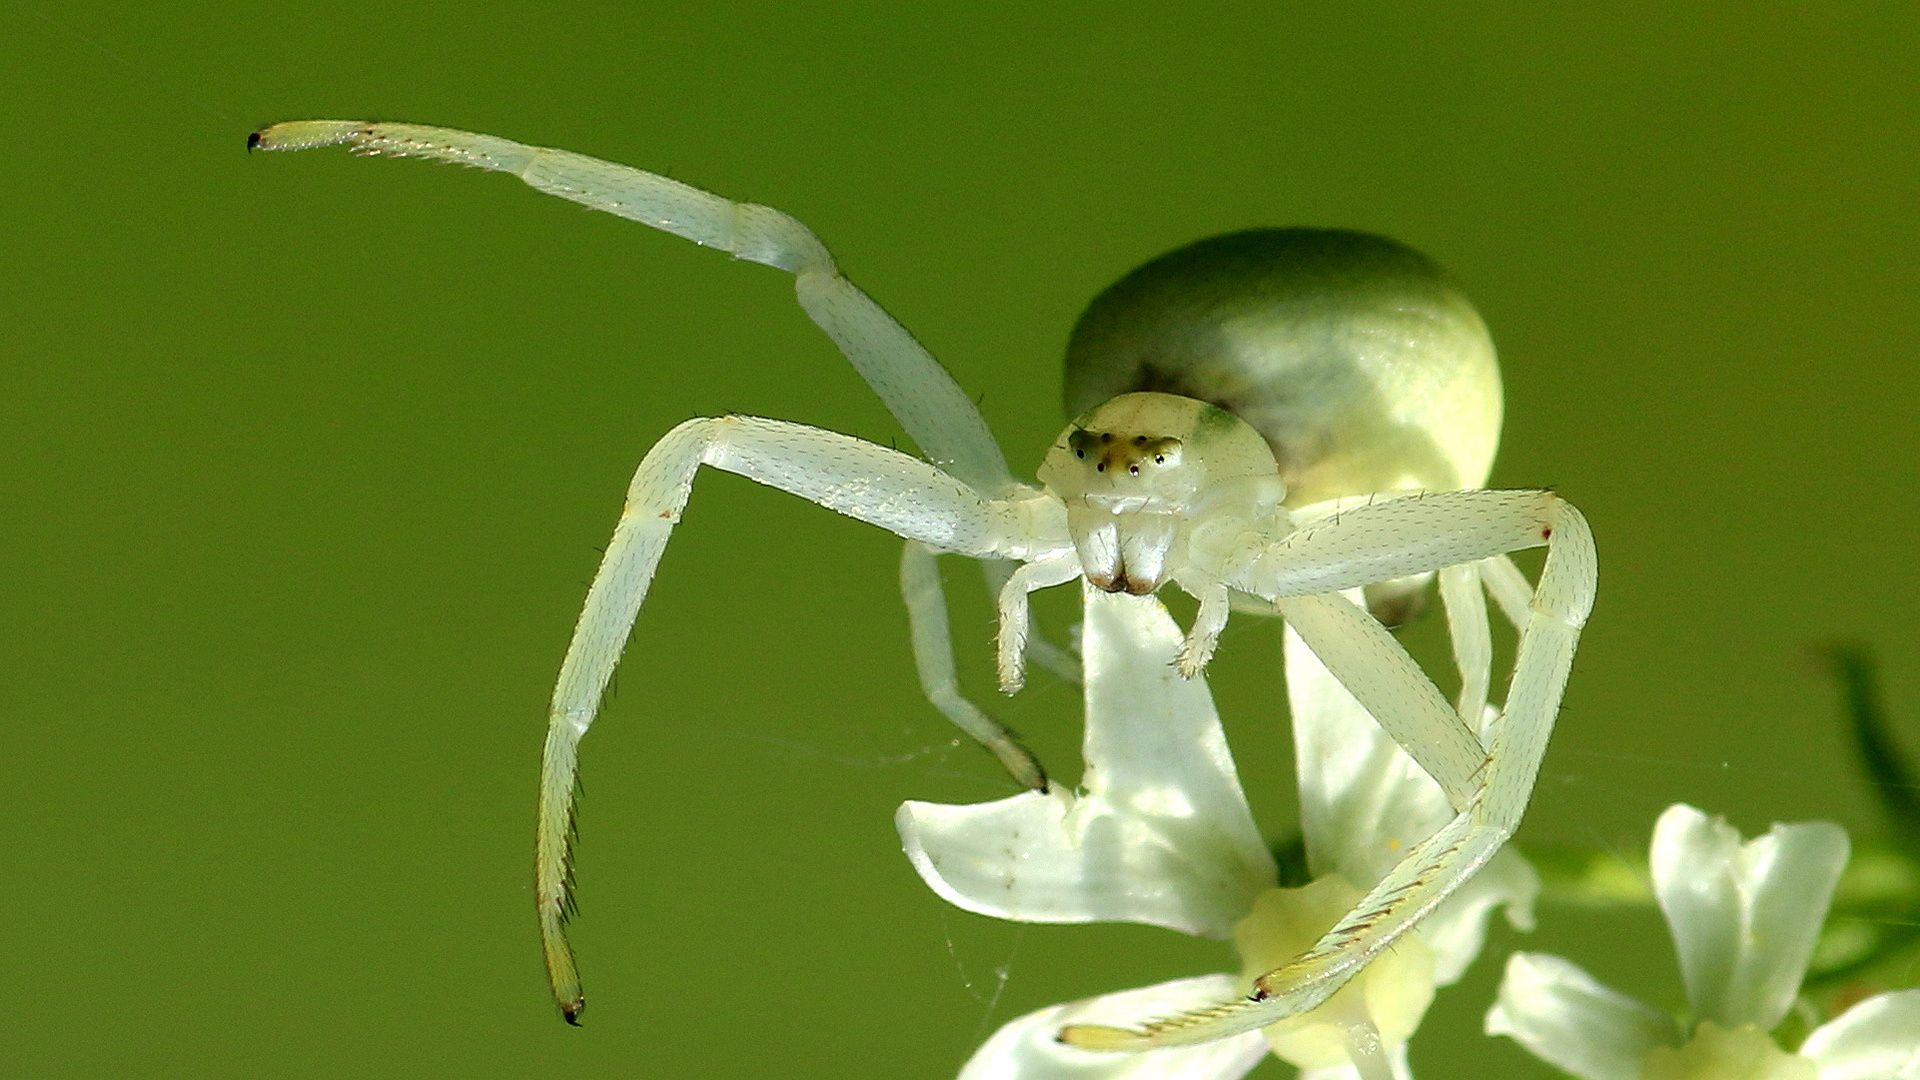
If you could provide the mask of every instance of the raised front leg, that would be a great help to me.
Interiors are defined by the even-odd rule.
[[[325,120],[283,122],[251,134],[248,147],[266,150],[293,150],[344,143],[367,155],[425,158],[510,173],[536,189],[794,274],[799,301],[808,314],[833,340],[929,460],[992,498],[1007,495],[1014,483],[1002,455],[975,406],[938,361],[889,314],[841,274],[828,250],[805,225],[783,212],[757,204],[736,202],[657,174],[568,151],[527,145],[490,135],[405,123]]]

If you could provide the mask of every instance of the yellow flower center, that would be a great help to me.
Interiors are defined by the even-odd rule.
[[[1413,1034],[1433,997],[1433,952],[1415,933],[1408,933],[1320,1006],[1262,1029],[1274,1054],[1303,1069],[1346,1066],[1352,1058],[1351,1048],[1370,1039],[1386,1047],[1404,1042]],[[1242,962],[1242,991],[1250,991],[1254,979],[1298,957],[1353,908],[1364,892],[1336,875],[1328,875],[1300,888],[1272,888],[1258,896],[1250,913],[1234,927],[1234,940]]]
[[[1817,1067],[1813,1061],[1784,1051],[1767,1035],[1751,1024],[1729,1030],[1707,1020],[1699,1023],[1692,1039],[1680,1048],[1655,1047],[1642,1062],[1640,1080],[1817,1080]]]

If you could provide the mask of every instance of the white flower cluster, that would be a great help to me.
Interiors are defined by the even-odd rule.
[[[1650,851],[1654,891],[1673,936],[1693,1022],[1690,1033],[1669,1017],[1599,983],[1572,962],[1547,954],[1517,953],[1510,956],[1496,1004],[1486,1017],[1487,1033],[1511,1036],[1536,1055],[1580,1080],[1920,1080],[1920,988],[1870,996],[1810,1034],[1795,1053],[1785,1052],[1767,1034],[1785,1018],[1796,997],[1850,846],[1843,830],[1826,822],[1779,825],[1746,844],[1729,824],[1686,805],[1674,805],[1657,822]]]
[[[1182,679],[1171,668],[1182,637],[1157,600],[1096,592],[1089,597],[1082,642],[1086,676],[1085,773],[1078,793],[1062,788],[974,805],[904,804],[896,818],[907,853],[924,880],[941,896],[967,910],[1028,923],[1131,921],[1233,942],[1239,956],[1226,972],[1093,997],[1032,1012],[1003,1026],[965,1063],[960,1080],[1236,1080],[1270,1052],[1297,1066],[1305,1080],[1407,1080],[1407,1045],[1436,989],[1456,981],[1483,946],[1487,917],[1499,906],[1516,926],[1529,927],[1539,878],[1517,852],[1505,849],[1417,928],[1319,1007],[1269,1027],[1208,1042],[1132,1053],[1088,1051],[1062,1044],[1060,1030],[1076,1023],[1125,1026],[1243,996],[1253,979],[1307,948],[1414,845],[1453,816],[1441,792],[1289,631],[1286,664],[1310,885],[1285,889],[1248,808],[1204,678]],[[1661,817],[1652,848],[1654,885],[1679,947],[1695,1024],[1690,1029],[1597,983],[1567,960],[1541,954],[1515,953],[1486,1026],[1583,1080],[1920,1080],[1920,989],[1885,994],[1859,1004],[1787,1054],[1766,1035],[1793,1003],[1847,849],[1845,833],[1829,824],[1782,826],[1744,847],[1730,826],[1678,805]]]
[[[1538,876],[1515,851],[1503,851],[1405,939],[1316,1009],[1267,1028],[1197,1045],[1130,1053],[1085,1051],[1058,1042],[1061,1027],[1079,1022],[1125,1025],[1243,996],[1254,978],[1306,949],[1417,843],[1454,816],[1437,785],[1405,755],[1290,631],[1286,643],[1287,684],[1299,765],[1303,831],[1312,883],[1302,888],[1278,888],[1276,865],[1253,821],[1204,678],[1181,679],[1172,668],[1182,635],[1155,599],[1093,592],[1088,601],[1082,643],[1086,676],[1085,773],[1080,792],[1026,793],[980,805],[905,804],[897,815],[900,832],[915,868],[941,896],[968,910],[1024,922],[1132,921],[1234,942],[1239,955],[1232,973],[1190,978],[1056,1006],[1016,1019],[994,1034],[962,1069],[962,1080],[1237,1079],[1270,1051],[1300,1067],[1309,1080],[1406,1078],[1406,1047],[1437,987],[1456,981],[1481,947],[1487,915],[1502,904],[1513,923],[1529,925]]]

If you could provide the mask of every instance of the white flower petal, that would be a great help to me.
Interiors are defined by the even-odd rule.
[[[1251,818],[1204,676],[1183,680],[1172,666],[1182,635],[1156,599],[1089,590],[1083,639],[1086,698],[1084,795],[1027,793],[990,803],[966,806],[908,802],[895,817],[908,856],[927,883],[945,899],[970,911],[1027,922],[1134,921],[1224,939],[1260,892],[1274,884],[1277,870]]]
[[[1510,956],[1495,1004],[1484,1021],[1487,1035],[1508,1035],[1549,1064],[1583,1080],[1636,1080],[1643,1057],[1657,1045],[1679,1045],[1682,1036],[1672,1019],[1598,983],[1582,969],[1563,958],[1548,954],[1517,952]]]
[[[1810,1034],[1799,1049],[1800,1055],[1812,1059],[1819,1067],[1819,1080],[1920,1080],[1920,989],[1909,989],[1870,997]]]
[[[1691,807],[1679,803],[1664,812],[1655,827],[1651,852],[1651,869],[1655,892],[1673,935],[1694,1019],[1712,1019],[1727,1029],[1752,1024],[1765,1031],[1779,1024],[1796,995],[1850,846],[1845,832],[1831,823],[1775,824],[1767,834],[1743,845],[1739,833],[1721,818],[1711,818]]]
[[[999,1029],[967,1062],[958,1080],[1236,1080],[1252,1069],[1267,1053],[1267,1045],[1257,1030],[1210,1043],[1135,1053],[1085,1051],[1064,1045],[1055,1038],[1062,1026],[1073,1022],[1131,1026],[1146,1018],[1177,1013],[1233,997],[1233,980],[1227,975],[1206,975],[1045,1008],[1018,1018]]]
[[[1435,954],[1434,979],[1436,986],[1448,986],[1458,981],[1484,945],[1487,922],[1496,906],[1505,905],[1507,921],[1518,930],[1533,929],[1533,904],[1542,886],[1536,869],[1515,849],[1510,847],[1501,849],[1474,877],[1463,885],[1418,926],[1417,932]]]
[[[1413,846],[1433,833],[1454,816],[1440,788],[1383,730],[1290,628],[1285,633],[1285,668],[1300,785],[1301,825],[1313,877],[1334,873],[1364,887],[1381,880]]]

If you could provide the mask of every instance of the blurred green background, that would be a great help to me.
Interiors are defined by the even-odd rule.
[[[324,154],[246,156],[250,128],[304,116],[399,119],[471,128],[640,165],[796,214],[974,393],[1021,473],[1061,426],[1056,358],[1080,305],[1133,264],[1196,237],[1257,224],[1347,225],[1402,238],[1448,266],[1477,300],[1503,352],[1509,416],[1495,483],[1555,486],[1589,515],[1602,548],[1602,589],[1524,836],[1638,852],[1659,809],[1684,798],[1753,830],[1809,816],[1875,829],[1810,646],[1845,635],[1875,648],[1908,740],[1920,742],[1920,654],[1914,638],[1916,222],[1920,222],[1920,18],[1912,4],[1607,6],[1097,5],[441,5],[157,3],[81,7],[22,0],[0,28],[5,355],[0,367],[0,793],[6,929],[0,936],[0,1073],[10,1077],[950,1076],[988,1030],[1041,1004],[1224,967],[1227,947],[1144,927],[1014,927],[950,910],[916,881],[889,820],[902,798],[979,801],[1009,788],[918,696],[888,536],[726,475],[703,478],[636,633],[610,709],[585,745],[579,946],[592,1004],[580,1031],[556,1019],[541,977],[529,894],[533,793],[549,683],[634,463],[677,420],[731,410],[802,420],[884,441],[897,429],[792,301],[790,279],[472,171]],[[1277,628],[1237,619],[1214,666],[1216,693],[1265,828],[1292,829]],[[1493,949],[1552,948],[1659,1005],[1680,1000],[1658,920],[1545,911],[1536,935],[1497,934]],[[1422,1077],[1547,1076],[1510,1044],[1477,1034],[1498,962],[1484,957],[1470,983],[1443,993],[1413,1049]],[[1076,692],[1046,677],[998,710],[1067,778],[1078,774]],[[988,697],[988,603],[962,564],[949,567],[967,685]]]

